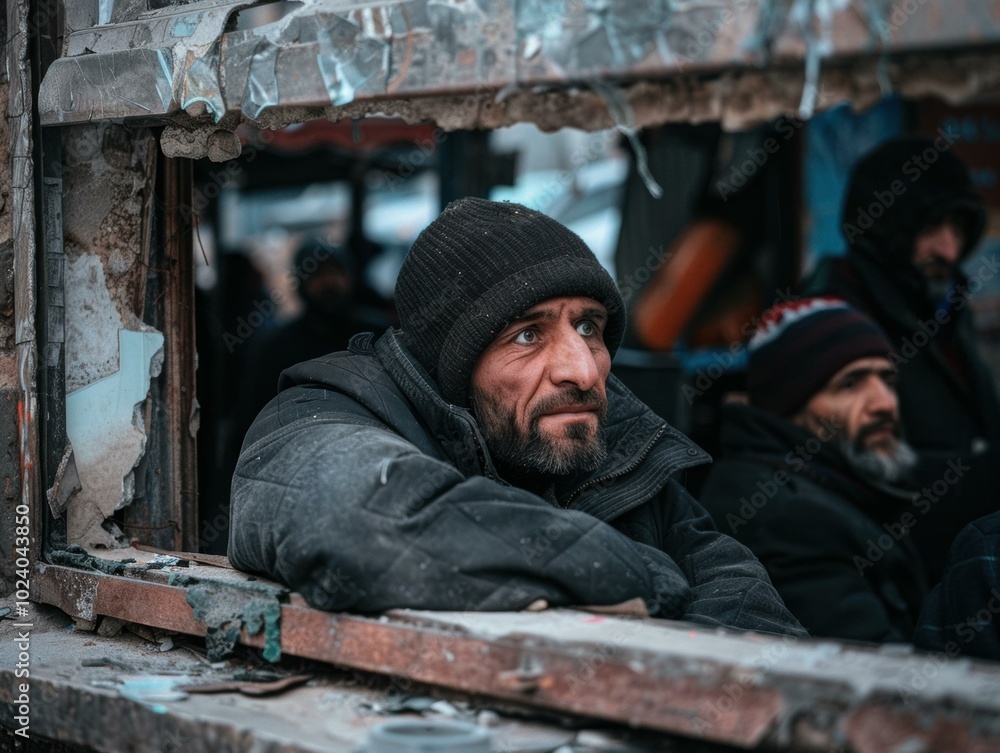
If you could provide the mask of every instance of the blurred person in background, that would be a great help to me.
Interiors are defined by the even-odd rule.
[[[920,501],[906,483],[917,457],[902,437],[895,368],[889,362],[894,350],[882,330],[868,317],[837,298],[810,298],[777,305],[765,313],[748,347],[747,404],[724,405],[722,416],[722,454],[711,470],[699,496],[721,530],[745,544],[761,561],[786,605],[811,635],[874,642],[910,642],[926,590],[921,564],[907,533],[917,520]]]
[[[936,138],[904,137],[887,141],[861,158],[852,169],[843,203],[842,228],[849,247],[845,256],[825,259],[804,287],[807,294],[840,296],[870,315],[888,335],[896,353],[894,363],[899,369],[898,399],[906,436],[920,456],[915,478],[930,504],[911,533],[933,583],[940,579],[949,547],[964,525],[996,509],[1000,474],[1000,408],[992,376],[977,350],[968,297],[1000,269],[995,259],[985,259],[970,280],[960,266],[982,237],[985,220],[984,204],[962,162],[950,149],[953,140],[943,133]],[[949,464],[959,462],[966,471],[950,483]]]
[[[382,310],[356,303],[357,279],[353,261],[345,247],[331,244],[320,238],[310,237],[300,243],[293,258],[292,271],[303,306],[303,312],[293,320],[249,339],[239,391],[237,452],[247,429],[261,409],[276,395],[279,377],[283,370],[295,364],[345,349],[354,334],[368,331],[383,332],[391,323]]]

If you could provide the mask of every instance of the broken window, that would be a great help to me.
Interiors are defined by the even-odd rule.
[[[68,3],[45,22],[60,27],[46,37],[65,44],[47,59],[39,93],[38,252],[23,227],[10,246],[20,305],[14,343],[28,396],[16,440],[42,546],[33,583],[37,598],[88,622],[105,616],[202,636],[221,651],[239,639],[275,658],[282,651],[557,709],[698,736],[699,721],[711,717],[714,739],[737,745],[840,744],[900,724],[896,741],[989,722],[989,672],[948,669],[957,679],[940,692],[965,714],[948,718],[939,697],[920,698],[923,664],[828,643],[796,645],[760,668],[752,660],[764,651],[755,637],[689,636],[684,626],[637,627],[605,618],[558,615],[544,625],[528,616],[396,616],[386,622],[318,613],[284,590],[221,567],[227,502],[224,450],[240,439],[223,380],[198,383],[211,370],[234,373],[225,335],[245,340],[228,307],[213,350],[197,319],[234,291],[253,250],[234,252],[263,211],[240,212],[232,202],[237,193],[280,190],[281,162],[263,168],[270,152],[253,146],[264,134],[303,137],[316,124],[336,119],[338,138],[350,145],[378,112],[403,118],[407,129],[454,133],[430,155],[410,150],[411,175],[404,175],[398,153],[354,176],[353,166],[310,165],[339,175],[308,194],[287,185],[289,206],[315,205],[345,221],[337,240],[372,238],[410,197],[422,212],[428,194],[451,196],[480,191],[467,174],[440,174],[429,189],[426,163],[457,147],[487,163],[483,131],[526,120],[550,130],[570,125],[611,133],[631,143],[642,189],[652,188],[637,131],[673,121],[719,123],[721,131],[743,130],[789,111],[805,116],[845,97],[864,105],[894,86],[909,98],[940,92],[971,97],[990,86],[997,34],[987,11],[889,19],[867,15],[865,24],[823,5],[813,17],[778,13],[773,3],[661,6],[570,4],[559,18],[543,3],[501,3],[488,15],[480,4],[412,1],[334,11],[317,2],[285,3],[251,10],[246,3]],[[371,287],[384,296],[409,230],[370,251]],[[891,40],[892,64],[866,53],[875,38]],[[965,47],[942,64],[926,48]],[[14,140],[12,158],[21,171],[30,156]],[[31,371],[37,297],[37,392]],[[22,192],[33,183],[19,172],[12,183]],[[136,563],[120,543],[141,544]],[[243,159],[248,167],[232,177],[226,167]],[[12,134],[29,133],[28,125],[12,120]],[[857,679],[874,665],[880,680]],[[261,175],[258,187],[239,184]]]

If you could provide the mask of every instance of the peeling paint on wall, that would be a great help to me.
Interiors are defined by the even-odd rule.
[[[115,373],[120,369],[117,332],[126,326],[109,293],[103,265],[97,256],[87,255],[75,259],[67,258],[65,275],[66,337],[66,387],[68,394]],[[134,320],[127,323],[134,328],[138,323]]]
[[[126,324],[111,297],[101,259],[93,254],[66,259],[66,341],[67,435],[72,446],[81,489],[69,502],[67,512],[67,535],[70,543],[112,547],[117,545],[117,531],[104,529],[105,520],[134,497],[134,479],[132,472],[145,450],[146,432],[138,407],[146,397],[151,377],[159,374],[162,358],[162,335],[154,331],[141,331],[142,325],[133,315]]]
[[[150,380],[159,374],[162,367],[163,335],[158,332],[140,332],[121,329],[118,333],[118,360],[120,367],[115,373],[68,394],[66,399],[67,435],[73,448],[81,489],[70,502],[67,513],[67,538],[70,543],[113,548],[120,544],[118,531],[105,521],[117,510],[131,501],[135,493],[133,470],[145,451],[146,431],[141,408],[149,390]]]

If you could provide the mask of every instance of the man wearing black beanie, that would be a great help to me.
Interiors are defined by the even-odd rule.
[[[353,338],[350,348],[285,370],[279,394],[260,414],[247,436],[233,481],[230,558],[237,567],[271,576],[298,590],[315,608],[369,612],[401,607],[450,610],[517,610],[541,599],[553,606],[611,604],[640,598],[653,616],[766,632],[805,635],[775,593],[761,565],[745,547],[716,531],[708,515],[672,477],[681,470],[707,460],[705,453],[647,408],[610,374],[610,362],[624,331],[624,304],[615,284],[580,238],[552,219],[520,205],[467,198],[453,203],[416,239],[398,276],[395,299],[402,329]]]
[[[721,434],[722,456],[706,479],[700,498],[723,531],[743,542],[760,558],[786,605],[812,635],[873,642],[910,642],[927,589],[922,570],[909,531],[924,524],[922,499],[906,485],[916,457],[902,437],[892,345],[873,320],[837,298],[817,297],[778,305],[766,312],[748,347],[747,404],[724,405]]]

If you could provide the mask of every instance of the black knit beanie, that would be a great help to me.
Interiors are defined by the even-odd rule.
[[[539,302],[562,296],[588,296],[602,303],[609,314],[603,337],[612,357],[622,340],[625,325],[624,302],[613,280],[583,241],[565,226],[539,212],[515,203],[466,198],[452,202],[416,239],[399,272],[395,289],[395,300],[405,345],[437,382],[445,399],[454,404],[467,406],[472,372],[481,353],[511,321]]]
[[[893,349],[886,335],[873,320],[844,301],[836,298],[821,297],[803,299],[775,306],[763,314],[758,327],[748,346],[747,388],[750,404],[785,417],[791,417],[843,367],[860,358],[878,356],[889,358]]]

